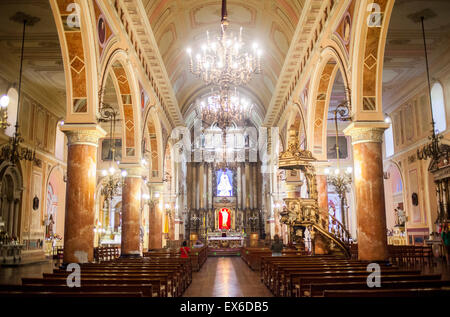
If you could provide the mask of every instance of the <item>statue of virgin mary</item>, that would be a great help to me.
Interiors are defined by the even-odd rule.
[[[227,174],[226,173],[222,173],[219,183],[217,187],[218,195],[220,197],[227,197],[232,195],[232,187]]]

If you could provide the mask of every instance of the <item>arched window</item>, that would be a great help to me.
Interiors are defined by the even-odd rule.
[[[8,117],[7,121],[9,125],[5,130],[5,134],[11,137],[13,137],[15,131],[15,127],[17,116],[17,111],[18,93],[16,89],[14,88],[10,88],[7,93],[8,96],[10,100],[9,103],[7,110]]]
[[[385,132],[384,137],[385,135],[385,149],[386,157],[389,157],[393,155],[394,153],[394,142],[393,133],[392,122],[389,127]]]
[[[444,132],[446,129],[446,119],[444,99],[444,95],[442,85],[439,83],[435,83],[432,88],[431,93],[432,107],[433,119],[436,125],[436,129],[440,132]]]
[[[56,130],[55,153],[55,157],[61,160],[64,160],[64,150],[65,144],[64,139],[65,135],[64,134],[61,130],[61,126],[63,125],[63,121],[59,121],[57,125]]]

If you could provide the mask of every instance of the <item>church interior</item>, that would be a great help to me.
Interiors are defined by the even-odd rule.
[[[450,295],[450,38],[450,1],[424,0],[23,0],[0,1],[0,297],[413,297]],[[380,277],[370,280],[375,271]]]

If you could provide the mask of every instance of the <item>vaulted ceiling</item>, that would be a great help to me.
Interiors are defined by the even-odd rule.
[[[217,35],[220,29],[221,13],[221,0],[143,0],[144,7],[156,39],[182,113],[186,119],[189,107],[196,97],[206,92],[203,82],[189,73],[188,68],[189,59],[186,53],[186,48],[191,47],[195,53],[206,40],[206,31]],[[246,89],[248,94],[260,107],[260,114],[263,118],[271,99],[300,16],[303,9],[304,0],[259,0],[237,1],[230,0],[228,4],[228,18],[230,22],[230,27],[234,32],[238,32],[240,27],[244,27],[243,38],[247,45],[257,42],[263,49],[263,74],[255,76]]]
[[[27,30],[24,66],[24,90],[32,94],[34,98],[61,116],[65,115],[65,80],[60,47],[55,24],[48,0],[1,0],[0,5],[0,17],[1,21],[0,36],[0,73],[9,80],[17,83],[20,57],[21,33],[22,27],[9,19],[19,10],[40,18],[40,22]],[[141,0],[147,17],[149,21],[181,111],[185,119],[189,114],[189,107],[196,97],[208,91],[200,80],[191,75],[188,70],[187,46],[197,51],[206,38],[206,31],[218,32],[220,26],[221,0]],[[450,0],[396,0],[388,34],[383,77],[383,89],[384,105],[391,105],[397,97],[399,89],[413,80],[424,77],[423,43],[420,24],[414,21],[414,16],[418,16],[423,11],[430,17],[425,21],[431,65],[435,64],[450,47],[450,23],[446,14],[450,11]],[[260,117],[263,119],[275,91],[296,28],[303,10],[304,0],[228,0],[228,15],[231,29],[238,30],[240,26],[244,27],[244,39],[250,45],[256,40],[263,49],[263,74],[255,76],[245,90],[259,106]],[[332,102],[340,101],[342,93],[338,93]]]
[[[446,0],[396,0],[393,11],[387,37],[383,76],[383,103],[385,107],[395,106],[395,102],[400,96],[398,94],[401,88],[416,79],[421,79],[426,82],[425,71],[424,44],[422,37],[422,29],[420,21],[420,16],[424,15],[426,18],[424,22],[427,40],[427,45],[431,67],[437,63],[443,54],[447,54],[450,47],[450,21],[448,17],[450,10],[450,1]],[[433,71],[430,75],[433,77]]]
[[[48,0],[1,0],[0,5],[0,19],[1,23],[0,32],[0,72],[10,81],[17,84],[19,79],[19,73],[22,33],[23,26],[9,19],[20,10],[41,20],[33,26],[27,27],[26,32],[23,71],[23,90],[29,93],[37,100],[56,114],[61,116],[65,115],[65,78],[60,46],[56,27],[50,5]]]

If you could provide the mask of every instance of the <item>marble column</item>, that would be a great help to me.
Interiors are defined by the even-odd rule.
[[[122,190],[122,222],[121,245],[121,257],[129,258],[132,257],[141,257],[140,230],[141,191],[142,173],[142,168],[138,165],[137,167],[125,168],[127,175],[124,179]]]
[[[325,175],[317,175],[316,178],[317,182],[318,198],[319,211],[322,218],[324,222],[323,225],[324,225],[326,229],[328,225],[328,191],[327,176]]]
[[[321,219],[321,223],[324,229],[328,231],[328,225],[329,221],[328,214],[328,196],[327,175],[317,175],[316,177],[318,194],[318,198],[319,212]],[[316,233],[314,241],[315,254],[318,255],[328,254],[328,240],[324,239],[322,235]]]
[[[205,177],[204,168],[204,164],[202,161],[199,166],[199,176],[198,180],[199,184],[199,209],[203,209],[205,208],[204,201],[205,196],[204,183]]]
[[[93,261],[94,231],[95,212],[94,207],[95,202],[94,198],[96,187],[97,151],[98,139],[106,135],[105,131],[97,125],[85,125],[65,124],[61,129],[66,135],[68,139],[68,148],[67,171],[65,228],[64,231],[64,263],[84,263]]]
[[[350,135],[352,139],[354,158],[355,182],[356,203],[358,236],[358,256],[359,260],[372,261],[384,261],[388,259],[385,204],[383,174],[382,147],[383,137],[384,131],[390,126],[383,122],[353,122],[344,131],[345,135]]]
[[[163,229],[162,224],[162,212],[160,208],[160,198],[155,198],[150,202],[149,211],[149,249],[158,249],[162,248],[162,233]],[[161,192],[163,185],[161,184],[155,185],[157,184],[152,184],[152,192]]]
[[[238,209],[242,210],[242,201],[241,192],[242,194],[241,186],[242,182],[241,181],[241,165],[242,164],[238,163],[237,170],[237,191],[236,195],[237,197],[237,203]]]

